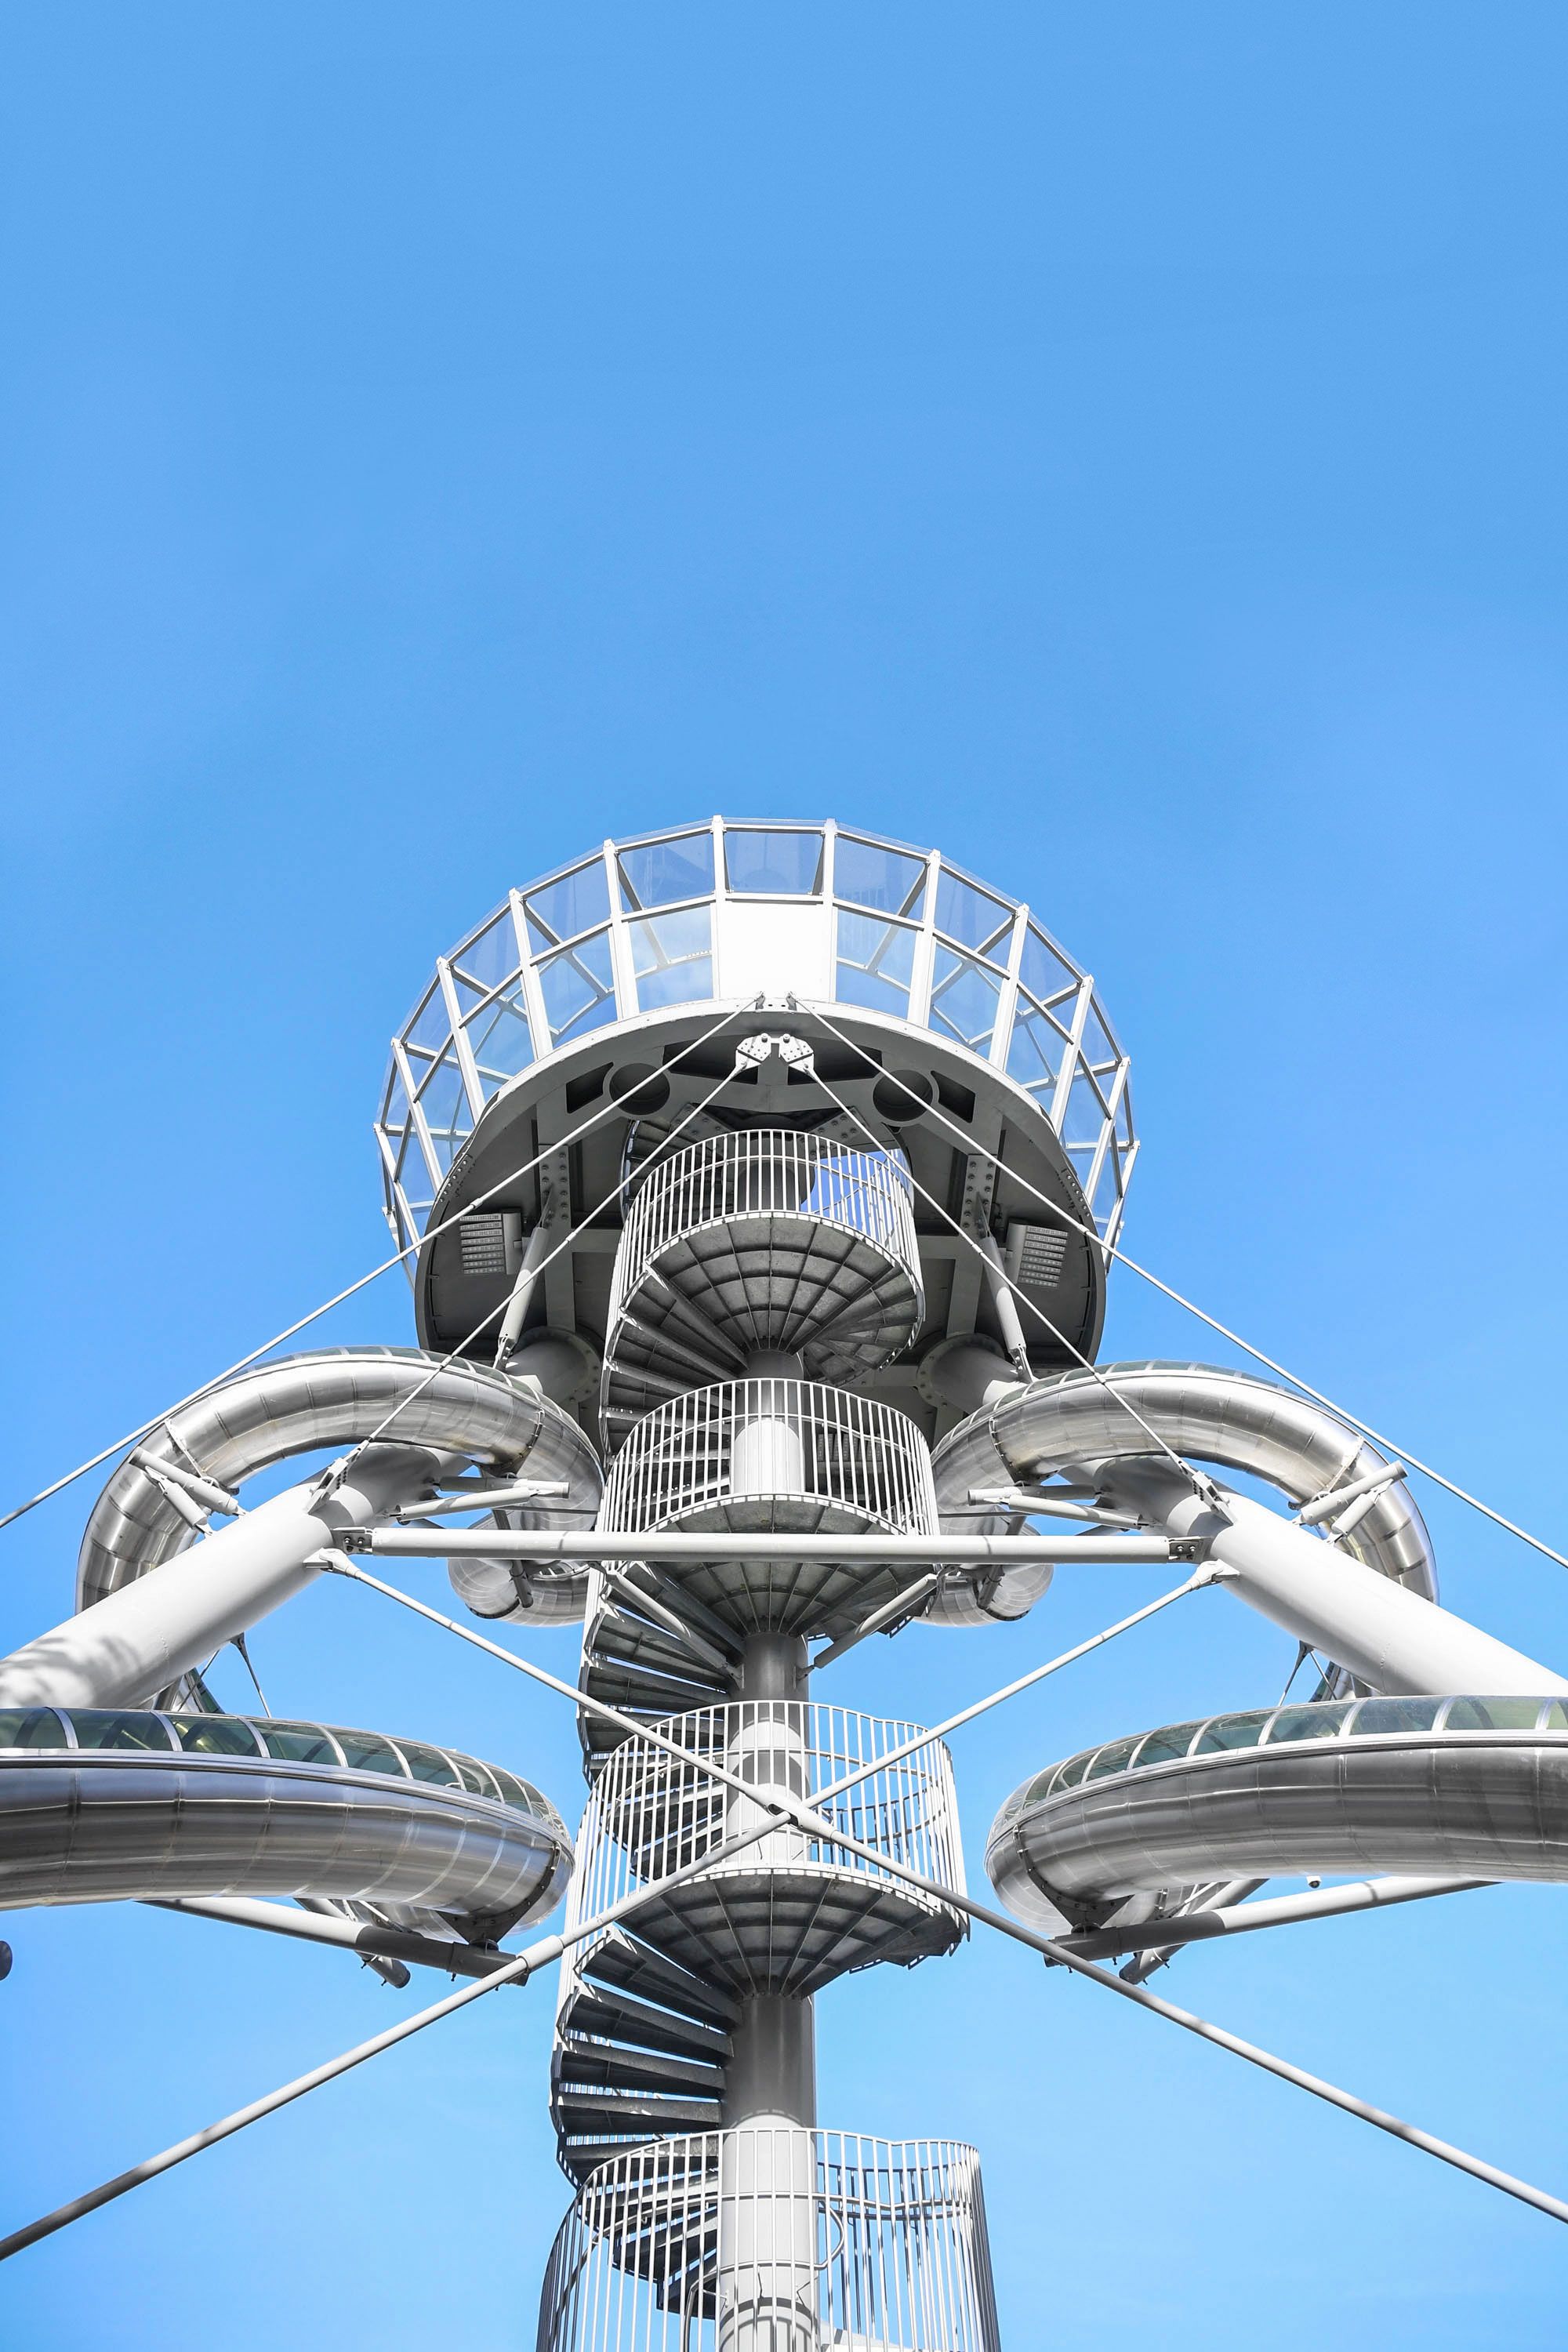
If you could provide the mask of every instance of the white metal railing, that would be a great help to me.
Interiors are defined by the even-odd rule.
[[[904,1268],[919,1289],[920,1260],[912,1212],[910,1177],[900,1156],[860,1150],[791,1130],[753,1130],[708,1139],[654,1165],[630,1203],[617,1256],[609,1318],[611,1328],[646,1273],[668,1249],[705,1228],[750,1218],[784,1217],[826,1225],[863,1240]]]
[[[727,1835],[757,1817],[746,1799],[703,1769],[703,1762],[721,1763],[759,1790],[776,1787],[809,1804],[839,1780],[876,1764],[866,1779],[826,1801],[826,1820],[891,1861],[943,1886],[964,1892],[963,1864],[950,1758],[944,1744],[934,1739],[884,1765],[876,1759],[920,1735],[920,1727],[804,1701],[758,1700],[705,1708],[660,1723],[659,1731],[689,1755],[689,1763],[634,1737],[611,1752],[584,1813],[568,1907],[571,1922],[595,1916],[637,1886],[704,1857]],[[873,1863],[832,1841],[785,1827],[716,1866],[715,1874],[754,1872],[762,1864],[826,1871],[898,1885]]]
[[[676,1397],[636,1423],[611,1467],[598,1524],[607,1530],[645,1532],[764,1496],[835,1507],[871,1528],[892,1533],[935,1534],[939,1519],[929,1449],[914,1422],[893,1408],[849,1391],[796,1380],[763,1379],[717,1384]]]
[[[611,2158],[586,2180],[554,2243],[542,2293],[537,2352],[998,2352],[999,2343],[979,2162],[973,2149],[951,2140],[896,2142],[841,2132],[745,2124],[730,2131],[673,2137]]]
[[[451,1166],[489,1103],[527,1067],[609,1025],[675,1007],[752,997],[764,968],[777,989],[836,1003],[852,1020],[860,1006],[984,1059],[1032,1098],[1061,1139],[1103,1234],[1116,1225],[1136,1152],[1123,1055],[1089,978],[1028,910],[975,882],[937,855],[826,825],[732,824],[717,819],[602,847],[510,897],[437,964],[437,971],[394,1042],[376,1127],[390,1218],[401,1244],[416,1241]],[[776,922],[760,969],[755,939],[760,904]]]

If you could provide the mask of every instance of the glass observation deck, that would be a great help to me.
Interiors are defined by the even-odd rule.
[[[443,960],[393,1047],[376,1130],[386,1188],[386,1213],[401,1247],[419,1237],[445,1176],[489,1101],[530,1067],[607,1025],[698,1003],[742,1003],[756,995],[865,1009],[913,1025],[1001,1070],[1038,1104],[1064,1145],[1102,1237],[1114,1239],[1135,1150],[1126,1061],[1088,977],[1023,906],[979,885],[939,856],[834,825],[714,820],[595,849],[592,855],[509,898]]]
[[[1568,1732],[1568,1701],[1549,1698],[1464,1696],[1374,1696],[1349,1701],[1307,1702],[1189,1720],[1088,1748],[1045,1769],[1020,1787],[1000,1810],[990,1834],[993,1841],[1029,1806],[1111,1776],[1226,1752],[1312,1741],[1357,1739],[1430,1734]]]
[[[0,1763],[16,1752],[134,1751],[157,1754],[173,1752],[209,1759],[263,1759],[372,1773],[465,1791],[528,1813],[566,1838],[568,1832],[552,1805],[534,1785],[495,1766],[426,1744],[312,1722],[138,1710],[35,1708],[0,1711]]]

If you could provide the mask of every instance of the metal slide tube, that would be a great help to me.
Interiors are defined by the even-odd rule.
[[[289,1489],[196,1546],[117,1590],[0,1662],[0,1706],[136,1706],[205,1663],[216,1650],[301,1591],[321,1572],[311,1558],[409,1497],[437,1465],[436,1456],[419,1448],[387,1444],[360,1454],[349,1478],[323,1501],[319,1479]]]

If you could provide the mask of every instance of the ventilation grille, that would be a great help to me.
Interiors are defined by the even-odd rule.
[[[507,1270],[505,1219],[501,1213],[470,1215],[458,1227],[461,1272],[468,1276],[504,1276]]]
[[[1026,1287],[1050,1289],[1058,1285],[1065,1268],[1068,1237],[1064,1230],[1014,1223],[1008,1228],[1005,1259],[1006,1269],[1013,1278]]]

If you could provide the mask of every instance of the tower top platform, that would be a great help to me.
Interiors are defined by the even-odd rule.
[[[872,1010],[930,1033],[1006,1075],[1037,1104],[1061,1139],[1102,1236],[1112,1239],[1135,1148],[1126,1062],[1089,978],[1025,906],[976,881],[937,854],[827,824],[713,820],[603,845],[583,859],[517,890],[446,957],[395,1040],[378,1120],[389,1213],[402,1243],[422,1232],[436,1195],[489,1101],[523,1073],[605,1028],[678,1005],[786,997]]]
[[[389,1221],[401,1246],[466,1205],[604,1105],[619,1105],[552,1181],[552,1209],[532,1179],[420,1253],[414,1285],[425,1343],[457,1346],[515,1258],[519,1226],[562,1217],[564,1192],[584,1244],[549,1283],[548,1325],[595,1335],[598,1282],[590,1262],[621,1222],[620,1181],[711,1087],[746,1028],[794,1031],[811,1045],[831,1092],[752,1072],[681,1133],[683,1144],[726,1128],[784,1124],[904,1151],[943,1208],[915,1212],[939,1254],[943,1214],[985,1219],[1000,1242],[1042,1219],[1039,1202],[962,1150],[994,1151],[1107,1241],[1115,1238],[1136,1149],[1126,1061],[1089,976],[1024,905],[978,882],[939,855],[835,824],[713,819],[601,846],[509,897],[445,958],[395,1039],[377,1124]],[[1074,1237],[1052,1242],[1041,1296],[1076,1348],[1097,1336],[1103,1305],[1102,1254]],[[925,1338],[987,1323],[966,1310],[929,1319]],[[727,1007],[740,1015],[720,1038],[699,1043]],[[834,1095],[876,1132],[852,1135]],[[1044,1361],[1070,1361],[1044,1335]]]

